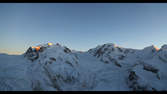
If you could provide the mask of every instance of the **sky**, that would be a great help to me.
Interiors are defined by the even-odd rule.
[[[25,52],[28,48],[28,47],[50,42],[55,43],[59,43],[68,47],[75,50],[84,51],[106,43],[113,43],[122,47],[129,48],[142,49],[147,46],[154,45],[160,48],[163,44],[167,44],[167,3],[0,3],[0,53],[17,54],[21,54]]]

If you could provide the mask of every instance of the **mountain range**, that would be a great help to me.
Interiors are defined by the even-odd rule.
[[[105,43],[107,44],[99,45],[96,47],[84,52],[72,50],[65,46],[58,44],[51,44],[53,45],[43,44],[35,46],[40,48],[39,50],[35,50],[34,47],[29,47],[25,53],[21,55],[14,55],[0,54],[0,91],[166,91],[167,89],[167,45],[164,45],[160,48],[155,47],[157,46],[152,45],[139,50],[140,49],[125,48],[117,45],[113,43]]]

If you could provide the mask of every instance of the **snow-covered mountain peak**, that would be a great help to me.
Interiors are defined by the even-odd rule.
[[[166,49],[167,51],[167,44],[165,44],[160,48],[162,49]]]
[[[147,51],[153,50],[158,51],[159,49],[157,46],[153,45],[146,47],[142,50],[146,51],[149,50]]]
[[[119,46],[113,43],[105,43],[107,44],[102,44],[104,45],[113,47],[117,47]]]
[[[124,48],[112,43],[108,43],[106,44],[100,45],[96,47],[89,50],[87,51],[95,55],[96,57],[98,54],[98,58],[100,55],[107,54],[109,55],[110,54],[116,55],[117,54],[126,54],[130,52],[134,52],[132,51],[133,49]]]
[[[24,56],[28,58],[29,60],[33,61],[39,58],[41,56],[39,55],[44,55],[44,53],[47,57],[49,53],[51,55],[52,54],[57,55],[61,56],[59,55],[64,55],[72,52],[71,51],[71,50],[65,46],[61,46],[61,45],[57,43],[57,44],[48,43],[46,44],[42,44],[35,46],[29,47],[28,49],[24,54]]]
[[[141,59],[150,59],[154,57],[154,55],[155,57],[158,52],[159,52],[159,48],[154,45],[149,45],[151,46],[148,46],[142,49],[137,51],[137,56]]]
[[[113,43],[105,43],[107,44],[99,45],[96,47],[94,48],[98,48],[97,49],[101,47],[107,48],[111,47],[109,48],[115,48],[119,47],[119,46]]]

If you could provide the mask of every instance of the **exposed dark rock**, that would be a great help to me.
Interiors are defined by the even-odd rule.
[[[152,88],[153,91],[158,91],[154,88]]]
[[[125,54],[129,53],[129,50],[127,49],[126,48],[124,52]]]
[[[108,64],[110,62],[106,61],[104,63]]]
[[[128,84],[130,89],[131,87],[133,91],[150,91],[150,89],[156,90],[154,88],[148,85],[142,85],[137,81],[140,79],[139,76],[138,77],[134,71],[130,71],[128,79]]]
[[[69,64],[72,68],[73,67],[72,63],[69,61],[65,61],[65,63]]]
[[[113,59],[115,58],[109,57],[109,60],[115,64],[116,66],[121,67],[123,67],[116,61],[118,60]]]
[[[69,48],[65,47],[64,52],[68,53],[72,52],[71,51]]]
[[[33,52],[32,47],[29,47],[24,56],[25,56],[29,53],[32,53]]]
[[[39,54],[35,49],[35,51],[31,48],[33,47],[29,47],[29,48],[26,52],[24,56],[25,57],[26,57],[33,62],[35,60],[39,58]]]
[[[150,71],[154,73],[158,73],[159,70],[150,65],[144,64],[144,65],[143,69],[149,71]]]
[[[95,54],[95,56],[99,57],[100,55],[101,53],[102,55],[101,49],[101,48],[97,50]]]
[[[114,51],[114,48],[112,48],[111,51]]]
[[[50,64],[52,64],[52,62],[50,61],[47,62]]]
[[[111,62],[115,61],[115,59],[111,57],[108,57]]]
[[[135,73],[134,71],[130,71],[129,78],[130,81],[135,80],[139,79],[138,78],[138,77]]]
[[[134,71],[130,71],[128,78],[129,82],[129,88],[132,88],[134,91],[144,89],[140,86],[139,86],[137,81],[139,78]]]
[[[39,52],[43,52],[46,48],[46,47],[41,46]]]
[[[123,50],[119,47],[117,47],[120,52],[123,52]]]
[[[116,66],[121,67],[123,67],[116,61],[114,62]]]
[[[99,57],[101,57],[99,56],[103,54],[102,49],[103,48],[101,48],[97,50],[95,54],[95,56]]]
[[[56,58],[52,57],[50,57],[50,60],[55,61],[56,61]]]
[[[107,47],[103,52],[103,48],[104,48],[106,44],[105,44],[100,48],[98,49],[94,55],[95,56],[99,57],[103,55],[105,52],[106,50],[107,52]]]
[[[104,51],[107,51],[108,49],[109,48],[104,48]]]
[[[118,59],[122,60],[126,57],[124,55],[120,55],[118,58]]]

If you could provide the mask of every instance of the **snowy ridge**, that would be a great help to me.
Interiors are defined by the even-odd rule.
[[[92,50],[89,50],[90,53],[96,57],[101,61],[107,64],[113,64],[110,66],[115,66],[120,67],[117,71],[119,70],[122,72],[119,72],[127,75],[124,77],[123,78],[127,79],[127,84],[130,90],[166,90],[166,85],[162,83],[166,83],[167,80],[165,80],[167,76],[165,73],[167,70],[164,68],[167,67],[166,61],[167,57],[166,53],[167,54],[165,47],[167,46],[162,46],[162,48],[160,49],[152,45],[153,46],[145,47],[144,49],[140,50],[129,49],[111,46],[107,44],[105,44],[100,47],[99,46],[96,48]],[[121,71],[123,68],[124,70],[125,71]],[[109,70],[113,70],[115,69],[111,69]]]
[[[23,55],[13,55],[15,56],[10,55],[0,54],[0,90],[3,91],[7,90],[8,91],[14,90],[43,91],[68,91],[66,90],[75,91],[79,90],[84,91],[95,91],[104,90],[109,91],[113,90],[120,91],[147,90],[156,91],[167,90],[167,73],[166,75],[167,69],[167,45],[164,45],[159,49],[153,45],[140,50],[120,47],[112,43],[108,43],[106,44],[100,45],[87,51],[88,52],[83,52],[72,50],[65,46],[58,44],[49,45],[47,44],[41,44],[36,46],[41,48],[37,51],[34,47],[30,47]]]

